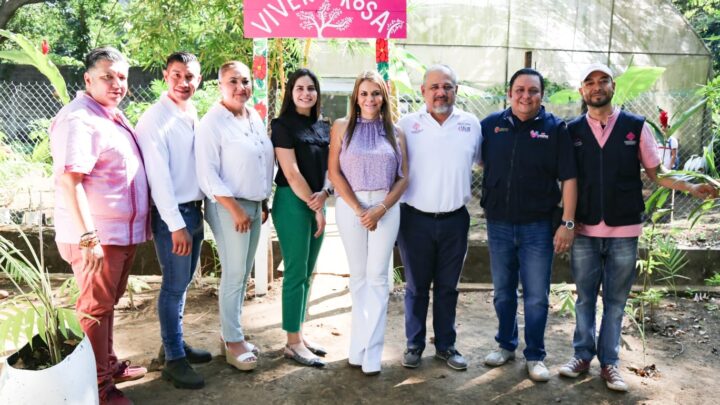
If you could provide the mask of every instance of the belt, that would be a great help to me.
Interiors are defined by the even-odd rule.
[[[458,213],[465,208],[465,205],[455,210],[447,212],[427,212],[419,210],[412,206],[406,203],[401,203],[401,207],[402,207],[411,212],[417,214],[434,218],[443,218],[451,216]]]
[[[179,206],[186,207],[188,207],[201,208],[202,204],[202,200],[198,200],[196,201],[192,201],[184,203],[179,204]]]

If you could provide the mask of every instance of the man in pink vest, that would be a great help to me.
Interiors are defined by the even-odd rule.
[[[61,110],[53,121],[50,130],[51,149],[56,190],[55,213],[56,240],[61,256],[71,265],[80,290],[80,295],[76,305],[82,327],[91,342],[96,361],[98,386],[101,404],[133,404],[114,384],[140,378],[148,371],[142,367],[130,366],[129,361],[119,362],[113,351],[113,328],[114,306],[124,293],[137,246],[149,238],[148,216],[149,208],[148,186],[142,159],[134,131],[118,107],[127,92],[128,63],[122,54],[114,48],[105,47],[92,50],[86,57],[84,79],[87,91],[78,93],[75,99]]]

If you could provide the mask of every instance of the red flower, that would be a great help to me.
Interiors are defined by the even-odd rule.
[[[385,39],[376,39],[376,63],[384,62],[388,62],[389,56],[388,41]]]
[[[44,39],[43,38],[41,45],[41,50],[43,55],[47,55],[49,53],[50,49],[48,42]]]
[[[661,109],[660,108],[660,113],[659,118],[661,126],[663,129],[667,129],[668,125],[668,116],[667,112]]]
[[[266,57],[262,56],[254,56],[253,61],[253,78],[260,80],[265,80],[267,73],[267,62]]]
[[[254,105],[254,108],[258,113],[263,120],[266,118],[267,114],[267,106],[262,102],[258,102],[258,103]]]

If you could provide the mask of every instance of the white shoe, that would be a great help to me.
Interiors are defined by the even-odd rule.
[[[550,373],[548,369],[542,361],[527,361],[527,369],[530,377],[533,381],[540,382],[545,382],[549,381],[550,377]]]
[[[515,353],[501,348],[497,348],[496,350],[490,353],[485,357],[484,362],[487,365],[495,367],[496,366],[500,366],[511,360],[515,359]]]

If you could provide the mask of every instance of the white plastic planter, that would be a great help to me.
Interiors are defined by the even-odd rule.
[[[89,340],[86,336],[68,357],[55,366],[42,370],[29,370],[17,369],[9,365],[8,359],[4,359],[2,369],[0,373],[0,404],[27,405],[45,404],[50,405],[84,405],[99,404],[97,385],[95,359]]]

